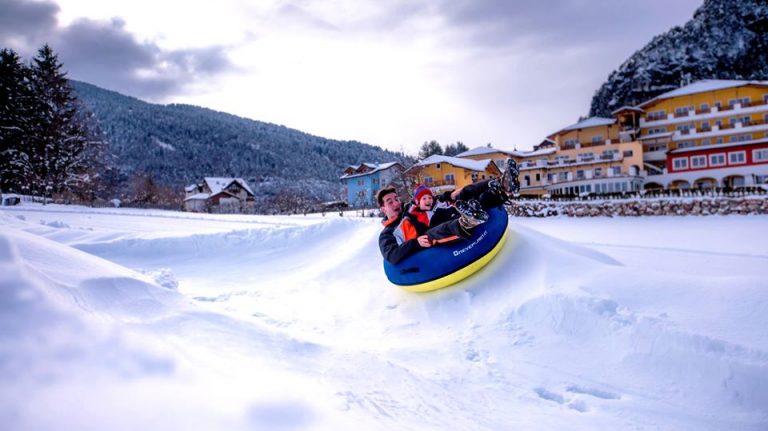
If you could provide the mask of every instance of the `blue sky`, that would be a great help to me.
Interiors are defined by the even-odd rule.
[[[655,36],[689,20],[703,0],[645,1],[609,0],[492,1],[488,0],[294,0],[290,1],[104,0],[0,0],[0,44],[30,58],[43,43],[48,43],[58,52],[70,77],[157,103],[190,103],[262,121],[276,123],[328,138],[356,140],[415,155],[422,142],[434,139],[444,145],[460,141],[471,147],[489,143],[504,149],[529,149],[550,133],[572,123],[588,113],[591,97],[612,71]]]

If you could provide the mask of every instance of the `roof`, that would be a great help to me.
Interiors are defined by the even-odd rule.
[[[545,148],[539,150],[521,153],[521,157],[526,158],[534,157],[538,156],[547,155],[557,152],[557,148]]]
[[[644,110],[638,107],[630,106],[625,105],[611,112],[611,115],[615,115],[623,111],[632,111],[641,113],[645,112]]]
[[[672,137],[674,134],[674,132],[666,132],[662,133],[657,133],[643,136],[637,139],[640,141],[655,139]]]
[[[582,129],[590,127],[604,126],[616,124],[617,120],[613,118],[592,117],[571,125],[560,130],[552,134],[553,135],[568,131]]]
[[[729,80],[702,80],[662,94],[641,104],[637,107],[644,107],[658,101],[675,97],[690,95],[704,92],[708,92],[751,85],[764,86],[768,86],[768,81]]]
[[[255,195],[246,182],[242,178],[222,177],[205,177],[204,181],[208,186],[211,191],[211,196],[219,193],[229,186],[232,182],[236,182],[251,195]]]
[[[462,157],[479,155],[497,153],[501,153],[511,155],[515,152],[495,148],[486,146],[479,146],[461,153],[457,154],[456,157]]]
[[[188,197],[184,199],[184,201],[195,200],[205,200],[209,198],[211,196],[207,193],[198,193],[196,194]]]
[[[351,168],[356,170],[365,165],[373,170],[367,172],[354,174],[346,174],[341,176],[340,179],[344,179],[356,177],[360,177],[373,174],[390,168],[396,165],[400,165],[400,162],[390,162],[386,163],[378,164],[368,163],[364,163],[357,165],[351,165],[347,167],[347,169]]]
[[[439,155],[433,155],[416,163],[414,166],[425,166],[437,163],[447,163],[457,167],[480,172],[484,172],[493,161],[489,159],[481,160],[475,160]]]

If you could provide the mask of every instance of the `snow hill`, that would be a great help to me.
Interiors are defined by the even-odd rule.
[[[551,219],[511,219],[515,239],[481,272],[455,286],[428,294],[410,294],[387,283],[377,248],[378,220],[351,216],[221,216],[155,211],[29,205],[0,211],[0,422],[5,430],[212,430],[386,429],[517,430],[650,429],[667,430],[768,430],[768,253],[768,218],[762,216]]]

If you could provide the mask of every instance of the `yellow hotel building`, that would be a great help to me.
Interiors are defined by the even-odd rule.
[[[663,94],[639,105],[645,113],[640,122],[640,140],[643,144],[645,165],[648,169],[647,188],[667,188],[676,189],[750,186],[765,183],[768,178],[768,96],[768,81],[703,80]]]
[[[613,112],[611,118],[588,118],[553,133],[531,151],[509,151],[487,147],[477,147],[453,157],[433,156],[418,163],[408,171],[421,182],[440,187],[452,188],[500,175],[499,163],[508,157],[516,159],[520,166],[521,195],[538,196],[605,194],[636,192],[647,189],[730,188],[757,186],[768,188],[768,81],[703,80],[666,93],[633,107],[623,107]]]

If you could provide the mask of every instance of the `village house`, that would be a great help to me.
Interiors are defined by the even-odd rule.
[[[375,200],[375,194],[380,188],[393,182],[396,178],[400,176],[404,168],[399,162],[379,163],[362,163],[358,165],[352,165],[347,167],[340,179],[344,189],[344,194],[350,207],[356,208],[377,207]]]
[[[427,185],[435,192],[460,188],[468,184],[500,176],[501,171],[498,165],[491,159],[476,160],[439,155],[433,155],[418,162],[405,171],[405,174],[413,179],[415,183]]]
[[[255,208],[255,200],[253,192],[246,182],[241,178],[211,177],[206,177],[199,183],[190,185],[185,188],[185,196],[183,208],[185,211],[196,212],[227,213],[253,213]]]

